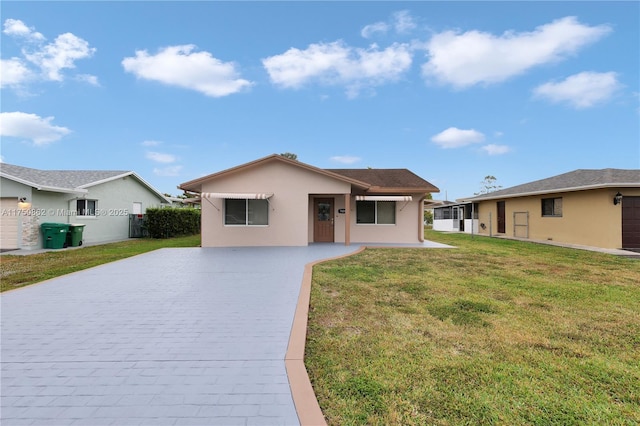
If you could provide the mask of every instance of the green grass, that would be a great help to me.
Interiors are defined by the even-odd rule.
[[[195,247],[200,245],[200,235],[184,237],[165,239],[133,239],[121,242],[71,249],[22,256],[12,255],[0,255],[0,291],[10,290],[73,272],[165,247]]]
[[[544,425],[599,424],[632,425],[640,423],[640,261],[603,254],[523,242],[427,231],[427,239],[457,246],[453,249],[375,249],[314,267],[305,363],[323,411],[330,425],[452,425],[465,424]]]

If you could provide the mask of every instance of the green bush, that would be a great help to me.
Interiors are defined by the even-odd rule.
[[[145,224],[149,233],[149,236],[153,238],[170,238],[179,236],[194,235],[200,233],[200,210],[191,208],[151,208],[146,210]]]

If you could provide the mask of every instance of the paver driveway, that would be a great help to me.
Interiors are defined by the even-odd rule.
[[[299,424],[285,371],[284,360],[305,263],[355,251],[357,246],[346,247],[331,244],[294,248],[164,249],[72,274],[2,295],[2,351],[1,418],[3,426],[30,424],[57,425],[132,425]]]

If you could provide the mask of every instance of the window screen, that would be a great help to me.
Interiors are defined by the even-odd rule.
[[[225,199],[225,225],[236,225],[253,226],[268,225],[268,217],[269,205],[267,200],[255,199]]]
[[[96,216],[96,204],[97,204],[96,200],[90,200],[82,199],[77,201],[76,205],[77,209],[76,214],[78,216]]]
[[[357,201],[356,206],[356,223],[361,224],[395,224],[396,205],[396,201]]]

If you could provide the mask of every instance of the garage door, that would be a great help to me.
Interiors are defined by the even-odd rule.
[[[18,201],[14,198],[0,198],[0,250],[18,249],[18,220],[19,216],[17,215],[18,209]]]
[[[624,197],[622,201],[622,247],[626,249],[640,249],[640,197]]]

